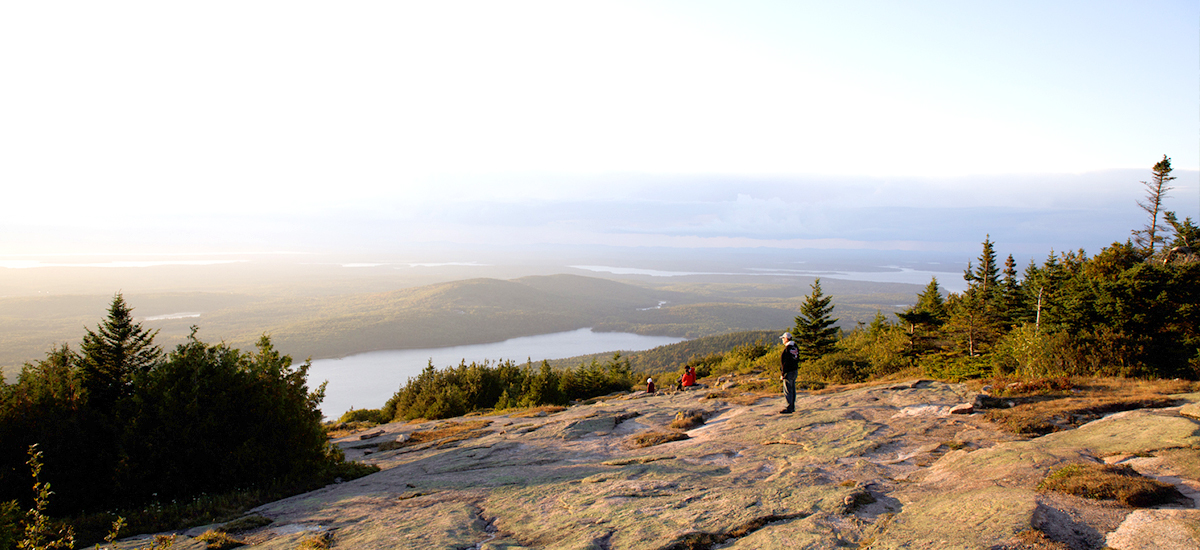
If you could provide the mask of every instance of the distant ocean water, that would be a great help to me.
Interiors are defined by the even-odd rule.
[[[927,285],[933,277],[937,277],[940,288],[948,292],[963,292],[967,287],[961,271],[948,272],[917,270],[894,266],[881,266],[879,271],[802,270],[797,269],[751,268],[744,272],[700,272],[666,271],[636,268],[588,265],[573,265],[568,267],[589,271],[627,275],[643,275],[655,277],[669,277],[699,275],[742,275],[785,276],[809,276],[858,281],[886,283],[903,283]]]
[[[641,351],[682,341],[683,338],[594,331],[586,329],[506,340],[501,342],[438,348],[380,351],[354,355],[339,359],[314,360],[308,377],[310,389],[327,380],[326,396],[321,408],[327,420],[334,420],[350,409],[379,408],[410,378],[418,375],[431,360],[436,368],[456,366],[465,359],[466,363],[509,359],[524,364],[528,358],[537,363],[544,359],[556,359],[614,351]]]

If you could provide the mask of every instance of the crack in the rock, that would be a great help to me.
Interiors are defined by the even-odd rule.
[[[725,543],[731,540],[745,537],[773,522],[787,520],[804,518],[810,516],[811,512],[793,514],[771,515],[759,517],[725,531],[716,533],[701,532],[687,533],[657,550],[707,550],[715,545]]]
[[[500,532],[498,528],[495,524],[496,518],[494,517],[490,519],[484,517],[484,511],[480,506],[473,505],[475,515],[480,521],[484,522],[484,531],[488,536],[470,548],[474,550],[481,550],[484,545],[500,536]]]
[[[615,532],[613,531],[609,531],[604,535],[594,541],[596,546],[598,546],[599,550],[611,550],[611,540]]]

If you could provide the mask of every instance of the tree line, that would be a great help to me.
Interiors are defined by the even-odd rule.
[[[450,418],[485,409],[506,409],[547,405],[565,405],[574,400],[583,400],[629,389],[637,383],[629,360],[618,352],[602,363],[596,359],[565,370],[554,369],[544,360],[536,369],[531,361],[522,366],[510,360],[493,363],[462,362],[456,367],[438,369],[431,363],[418,375],[409,379],[380,409],[365,409],[346,413],[340,420],[344,422],[361,420],[383,423],[395,420],[434,419]]]
[[[1125,242],[1115,242],[1092,257],[1083,250],[1051,254],[1040,264],[1031,261],[1020,274],[1011,254],[999,266],[995,243],[985,236],[981,254],[965,271],[966,291],[944,294],[935,277],[917,297],[916,304],[897,314],[896,323],[879,313],[873,322],[839,338],[828,297],[823,295],[817,280],[792,329],[807,360],[802,367],[808,376],[838,382],[860,381],[918,366],[929,375],[946,377],[1011,376],[1041,377],[1083,375],[1200,379],[1200,267],[1195,248],[1200,230],[1190,217],[1180,221],[1175,213],[1162,208],[1172,179],[1169,157],[1154,165],[1152,181],[1144,183],[1147,198],[1137,203],[1150,219]]]
[[[119,293],[112,300],[106,319],[94,330],[88,329],[77,352],[64,345],[51,350],[43,360],[25,364],[14,384],[0,383],[0,501],[27,507],[31,500],[27,459],[33,445],[42,458],[41,478],[53,487],[52,511],[55,516],[187,499],[199,495],[251,489],[307,490],[341,476],[361,475],[327,439],[319,409],[325,387],[307,388],[308,363],[298,366],[274,348],[269,338],[263,335],[253,352],[244,352],[223,344],[208,344],[197,339],[195,327],[189,340],[167,353],[153,343],[156,333],[135,322],[130,307]]]

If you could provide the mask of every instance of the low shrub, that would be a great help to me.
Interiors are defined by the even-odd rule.
[[[811,361],[805,361],[800,364],[797,379],[816,380],[834,384],[851,384],[865,381],[870,373],[869,364],[843,351],[836,351]]]
[[[377,424],[375,425],[389,423],[392,419],[387,415],[383,409],[351,409],[345,413],[338,419],[338,423],[346,423],[367,422]]]

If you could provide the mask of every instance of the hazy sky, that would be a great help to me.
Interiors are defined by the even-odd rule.
[[[1152,164],[1169,154],[1179,177],[1170,208],[1200,219],[1200,2],[1187,1],[813,1],[432,1],[239,2],[6,2],[0,5],[0,176],[4,191],[0,254],[142,250],[273,250],[341,239],[389,242],[533,242],[622,245],[945,248],[1008,232],[1020,246],[1069,248],[1123,240],[1140,219],[1135,203]]]

